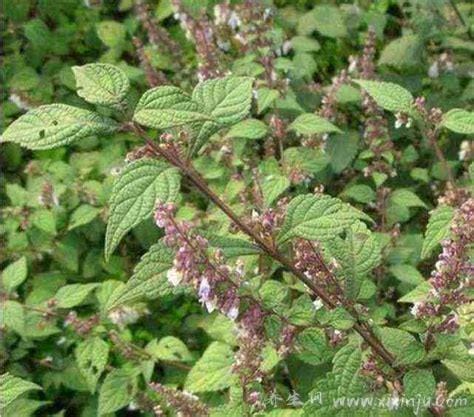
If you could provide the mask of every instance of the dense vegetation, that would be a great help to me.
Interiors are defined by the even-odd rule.
[[[1,184],[2,277],[0,411],[4,417],[51,416],[132,416],[235,417],[251,415],[278,417],[344,416],[474,416],[473,275],[474,212],[473,185],[474,14],[470,2],[439,0],[318,1],[314,0],[237,1],[187,0],[6,0],[3,5]]]

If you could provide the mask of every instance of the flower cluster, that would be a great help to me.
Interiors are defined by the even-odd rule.
[[[334,274],[338,266],[338,265],[335,259],[328,264],[325,263],[322,257],[320,248],[317,243],[302,239],[298,239],[294,243],[293,247],[295,255],[295,265],[297,269],[301,271],[310,279],[321,287],[325,288],[327,295],[328,293],[336,305],[339,301],[339,298],[342,293],[342,290],[338,281]]]
[[[200,401],[198,397],[186,391],[181,391],[170,388],[159,383],[150,383],[149,387],[163,397],[170,407],[177,411],[179,416],[186,417],[205,417],[209,416],[209,408]],[[155,415],[164,415],[157,413],[161,410],[158,406],[155,411]]]
[[[417,317],[441,317],[442,321],[435,329],[439,332],[454,332],[458,327],[458,315],[450,311],[469,301],[464,292],[466,286],[472,285],[472,278],[474,274],[474,264],[470,261],[468,253],[470,245],[474,244],[474,199],[470,198],[457,211],[451,227],[451,237],[442,242],[442,252],[439,256],[429,281],[433,288],[427,301],[415,303],[411,312]]]
[[[181,283],[190,285],[197,290],[200,302],[206,306],[207,310],[211,312],[217,309],[222,313],[234,320],[239,316],[240,298],[238,294],[238,287],[242,272],[239,268],[232,268],[225,264],[221,251],[217,250],[211,260],[207,253],[209,246],[207,239],[193,232],[191,222],[177,222],[174,218],[175,206],[170,203],[165,204],[159,203],[156,208],[155,219],[157,226],[163,228],[165,232],[164,243],[168,246],[176,249],[173,267],[168,273],[168,281],[175,286]]]

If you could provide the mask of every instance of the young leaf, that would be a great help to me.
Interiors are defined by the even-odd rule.
[[[405,394],[407,398],[414,398],[419,397],[425,399],[431,398],[435,394],[436,386],[436,381],[431,370],[425,369],[416,369],[408,371],[405,375],[403,379],[403,383],[405,390]]]
[[[11,292],[17,287],[26,279],[27,275],[27,262],[24,256],[13,263],[7,266],[2,273],[2,280],[3,286],[7,292]]]
[[[394,191],[390,196],[390,203],[403,207],[421,207],[426,208],[426,204],[413,192],[407,189],[401,188]]]
[[[379,61],[379,65],[387,65],[399,69],[404,69],[411,68],[420,63],[421,58],[423,55],[423,43],[421,37],[415,34],[416,35],[405,35],[392,41],[388,44],[385,47],[382,51]]]
[[[244,119],[249,114],[252,95],[252,79],[248,77],[238,77],[230,76],[225,78],[209,80],[199,83],[193,91],[192,97],[195,102],[200,104],[204,113],[223,126],[230,126]]]
[[[203,113],[202,104],[192,100],[190,96],[177,87],[171,86],[162,86],[151,89],[144,93],[137,104],[133,118],[135,121],[145,126],[160,129],[166,129],[181,126],[193,122],[208,120],[212,118]]]
[[[395,357],[399,365],[405,365],[417,363],[422,360],[425,354],[424,348],[422,344],[416,340],[414,336],[407,332],[396,328],[383,327],[379,329],[381,340],[384,345]]]
[[[165,202],[174,201],[178,194],[180,183],[178,170],[162,162],[149,159],[141,159],[126,166],[115,183],[112,192],[112,196],[110,200],[110,213],[106,232],[105,255],[107,260],[120,241],[127,232],[151,215],[157,201]]]
[[[290,187],[291,183],[286,176],[276,175],[269,175],[263,179],[261,184],[261,188],[265,205],[270,206],[284,191]]]
[[[452,219],[454,215],[454,209],[449,206],[440,206],[430,212],[430,215],[421,252],[421,258],[426,259],[440,242],[448,236]]]
[[[23,306],[19,302],[12,300],[8,300],[3,303],[1,312],[2,316],[1,321],[3,321],[2,325],[15,332],[21,336],[25,336],[25,312]]]
[[[77,94],[90,103],[102,105],[119,105],[123,103],[130,87],[129,81],[125,73],[119,68],[113,65],[107,64],[94,64],[89,64],[82,66],[72,66],[76,81]]]
[[[123,288],[118,288],[111,296],[107,304],[107,309],[110,310],[121,305],[135,302],[145,298],[153,299],[170,294],[173,289],[167,280],[166,273],[172,266],[174,257],[173,251],[168,248],[161,241],[151,247],[135,267],[132,276]]]
[[[87,297],[99,284],[95,283],[91,283],[87,284],[76,284],[66,285],[60,288],[57,292],[55,296],[57,303],[57,308],[71,308],[76,306],[82,303]]]
[[[99,378],[107,365],[109,349],[108,344],[98,337],[92,337],[82,342],[77,346],[75,354],[76,354],[76,359],[79,370],[86,380],[90,389],[91,393],[94,393]]]
[[[364,89],[376,102],[379,106],[386,110],[393,112],[411,112],[412,108],[413,97],[409,91],[396,84],[388,82],[384,82],[364,80],[353,80]]]
[[[196,363],[187,376],[185,384],[185,389],[191,393],[200,392],[218,391],[229,387],[232,383],[232,365],[234,355],[232,349],[229,345],[219,342],[213,342],[206,350],[201,357]]]
[[[452,109],[445,114],[441,123],[441,125],[445,127],[454,132],[461,134],[474,134],[474,112],[461,109]]]
[[[113,369],[106,377],[101,387],[100,388],[98,406],[98,412],[99,416],[106,414],[112,413],[128,405],[133,398],[137,387],[137,371],[128,369]]]
[[[0,409],[2,409],[14,400],[24,393],[33,390],[41,390],[41,387],[31,382],[12,375],[8,373],[0,375],[0,392],[2,393],[0,396]]]
[[[41,106],[30,111],[13,122],[5,131],[2,137],[2,141],[9,142],[13,142],[32,150],[50,149],[65,145],[92,135],[107,135],[112,133],[117,130],[118,124],[112,120],[89,111],[63,104],[53,104]]]
[[[76,228],[87,224],[93,221],[99,214],[101,210],[98,208],[87,204],[83,204],[76,209],[71,215],[70,222],[69,220],[68,230],[72,230]]]
[[[297,196],[289,203],[284,223],[279,234],[278,241],[282,243],[295,236],[312,240],[322,240],[331,239],[353,223],[358,217],[357,212],[348,205],[342,203],[339,199],[331,197],[327,195],[315,195],[307,194]]]
[[[171,336],[165,336],[158,341],[156,340],[151,341],[147,346],[145,350],[158,360],[177,362],[188,362],[193,360],[193,356],[190,352],[186,345],[179,339],[175,337]]]
[[[417,285],[425,281],[423,277],[419,271],[413,266],[408,264],[397,264],[390,266],[389,270],[399,281],[407,283],[413,285]]]
[[[289,125],[289,129],[294,130],[298,133],[304,135],[311,135],[321,133],[326,133],[337,132],[342,133],[341,130],[325,119],[313,113],[306,113],[299,116]]]
[[[268,133],[268,128],[265,123],[259,120],[255,119],[248,119],[242,121],[235,125],[230,129],[226,136],[230,138],[258,139],[263,137]]]

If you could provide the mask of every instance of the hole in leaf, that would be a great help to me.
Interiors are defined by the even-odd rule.
[[[39,135],[40,139],[43,139],[45,136],[45,130],[41,130],[40,132],[39,130]]]
[[[52,124],[56,126],[57,124],[58,126],[58,121],[54,120],[53,119]]]

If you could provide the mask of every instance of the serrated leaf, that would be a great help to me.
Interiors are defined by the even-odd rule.
[[[31,382],[12,375],[8,373],[0,375],[0,391],[2,394],[0,397],[0,409],[2,409],[12,402],[14,400],[24,393],[33,390],[41,390],[41,387]]]
[[[413,266],[408,264],[398,264],[390,266],[389,270],[399,281],[407,283],[413,285],[417,285],[425,281],[420,272]]]
[[[297,117],[289,126],[289,130],[294,130],[298,133],[304,135],[310,135],[322,133],[328,133],[335,132],[342,133],[340,129],[325,119],[313,113],[306,113]]]
[[[147,218],[152,215],[157,201],[166,202],[174,201],[178,195],[180,184],[178,171],[163,162],[149,159],[141,159],[126,166],[113,186],[112,195],[110,202],[110,213],[107,226],[105,249],[105,256],[107,260],[127,232]]]
[[[100,376],[104,370],[107,364],[109,351],[109,345],[104,341],[98,337],[92,337],[78,344],[75,352],[77,364],[80,372],[87,382],[91,393],[94,393],[96,388],[97,383]]]
[[[331,349],[329,348],[325,333],[322,329],[314,328],[308,328],[299,333],[296,340],[297,341],[296,346],[298,358],[309,364],[316,365],[325,362],[332,356]]]
[[[454,360],[441,360],[442,364],[446,366],[449,370],[461,380],[467,382],[474,382],[474,359],[470,358],[464,361]]]
[[[175,337],[171,336],[165,336],[158,341],[154,340],[147,345],[145,350],[158,360],[178,362],[188,362],[193,360],[193,357],[186,345],[179,339]]]
[[[321,35],[333,38],[343,37],[347,36],[347,29],[342,15],[338,7],[330,5],[317,5],[311,12],[311,27],[318,31]]]
[[[125,369],[113,369],[106,377],[99,391],[98,412],[99,416],[110,413],[112,413],[128,405],[133,398],[137,387],[137,373],[135,370]]]
[[[417,287],[399,299],[398,302],[405,303],[412,303],[426,299],[426,298],[429,293],[433,288],[429,282],[425,280],[425,282],[420,283]]]
[[[260,115],[263,112],[273,104],[275,100],[279,98],[279,94],[278,90],[277,90],[264,87],[257,90],[257,110]]]
[[[98,36],[105,45],[110,48],[120,48],[124,42],[126,34],[126,30],[125,26],[118,22],[111,20],[105,20],[98,23],[96,27]]]
[[[7,142],[13,142],[32,150],[50,149],[69,144],[80,139],[94,135],[105,135],[113,133],[118,127],[117,123],[110,119],[89,111],[63,104],[54,104],[41,106],[30,111],[13,122],[5,131],[2,137],[2,141]]]
[[[165,129],[182,126],[192,122],[203,121],[213,119],[207,114],[205,114],[202,104],[192,100],[190,96],[177,87],[171,86],[161,86],[146,91],[140,99],[135,109],[133,119],[137,122],[145,126],[160,129]]]
[[[0,325],[5,326],[10,330],[15,332],[21,336],[25,335],[26,326],[25,321],[25,312],[23,306],[19,302],[12,300],[6,300],[2,305],[2,309],[0,313],[1,320],[0,321]]]
[[[99,64],[89,64],[82,66],[73,66],[72,70],[74,73],[76,81],[77,94],[90,103],[102,105],[118,105],[122,104],[130,88],[130,84],[127,76],[121,69],[113,65],[107,64]]]
[[[69,221],[68,230],[72,230],[76,228],[87,224],[93,221],[99,214],[101,210],[98,208],[87,204],[83,204],[74,210]]]
[[[454,132],[461,134],[474,134],[474,112],[461,109],[452,109],[446,113],[443,117],[441,124],[443,126]]]
[[[193,91],[192,98],[195,102],[200,104],[202,111],[223,126],[229,126],[234,124],[245,118],[249,114],[252,95],[252,79],[248,77],[240,77],[230,76],[223,78],[209,80],[199,83]]]
[[[270,206],[280,195],[288,189],[291,184],[289,180],[286,176],[276,175],[269,175],[262,180],[261,185],[261,189],[263,196],[264,202],[266,206]]]
[[[383,344],[395,357],[397,364],[402,365],[414,364],[421,361],[425,355],[424,346],[416,340],[414,336],[407,332],[396,328],[383,327],[383,328],[378,329]]]
[[[390,196],[390,202],[398,206],[405,207],[421,207],[426,208],[426,204],[413,192],[407,189],[400,188],[394,191]]]
[[[166,247],[161,241],[151,247],[135,267],[132,276],[123,288],[118,288],[111,296],[107,304],[107,309],[110,310],[124,304],[129,304],[144,299],[153,299],[173,293],[173,289],[167,280],[166,273],[173,265],[174,254],[172,250]]]
[[[54,297],[56,299],[58,308],[71,308],[76,306],[82,303],[87,297],[99,284],[95,283],[90,283],[88,284],[73,284],[64,286],[59,289]]]
[[[338,394],[342,396],[345,395],[356,395],[360,393],[362,386],[361,379],[359,375],[359,371],[362,359],[362,353],[359,347],[349,343],[337,352],[333,359],[333,372],[335,375],[338,386]]]
[[[415,398],[417,397],[425,399],[431,398],[435,394],[436,386],[436,381],[431,370],[425,369],[413,369],[415,370],[410,370],[404,375],[403,379],[403,383],[405,391],[405,396],[408,398]]]
[[[22,284],[27,277],[27,262],[25,257],[21,257],[21,258],[14,262],[10,264],[3,270],[2,275],[2,282],[3,286],[7,292],[11,292],[17,287]]]
[[[352,299],[356,299],[359,293],[362,282],[374,268],[380,264],[381,258],[381,249],[377,240],[372,234],[365,224],[360,221],[356,221],[347,228],[347,233],[345,239],[337,236],[330,240],[324,243],[324,251],[331,257],[335,258],[340,265],[340,273],[344,281],[347,296]]]
[[[349,133],[351,134],[341,134],[331,135],[326,142],[326,151],[329,156],[330,163],[332,170],[336,173],[340,173],[349,165],[356,155],[358,150],[358,135]]]
[[[297,196],[289,203],[284,223],[279,234],[278,241],[282,243],[295,236],[312,240],[319,240],[323,241],[334,237],[352,224],[358,217],[356,211],[349,206],[338,199],[325,195],[314,195],[309,194]]]
[[[354,82],[361,86],[375,101],[379,106],[386,110],[393,112],[406,112],[408,113],[412,111],[413,96],[408,90],[396,84],[388,82],[383,82],[366,80],[362,80],[354,80]]]
[[[263,122],[259,120],[255,119],[248,119],[240,122],[234,125],[229,131],[226,136],[230,138],[260,139],[266,135],[268,131],[267,125]]]
[[[190,392],[201,392],[218,391],[229,387],[232,383],[232,367],[234,355],[232,349],[229,345],[219,342],[212,342],[187,375],[185,385],[185,389]]]
[[[430,215],[421,252],[421,258],[426,259],[437,245],[449,235],[450,225],[454,215],[454,209],[449,206],[440,206],[430,212]]]
[[[418,35],[405,35],[388,43],[381,53],[378,63],[380,65],[387,65],[399,69],[410,68],[415,66],[420,63],[420,60],[423,54],[423,45],[421,39]]]

